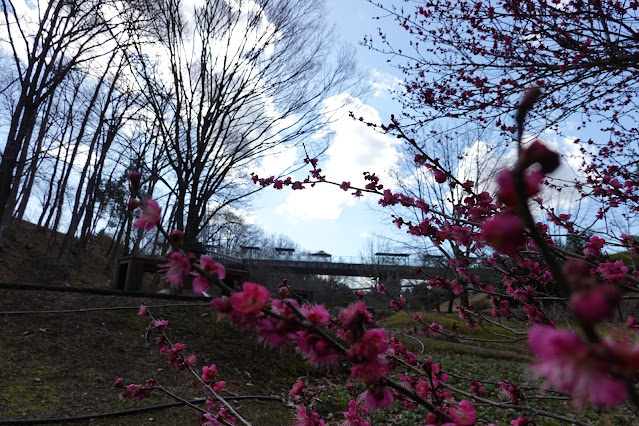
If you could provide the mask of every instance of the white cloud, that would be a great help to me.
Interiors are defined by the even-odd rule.
[[[404,82],[402,80],[390,74],[384,73],[374,69],[371,71],[370,78],[367,82],[373,91],[373,96],[378,97],[382,96],[387,95],[392,91],[398,89],[396,88]]]
[[[347,180],[352,186],[362,187],[367,183],[363,177],[363,172],[367,171],[380,177],[380,182],[387,187],[392,183],[387,171],[395,165],[399,158],[397,139],[379,133],[362,122],[350,118],[348,112],[352,111],[356,117],[362,117],[366,120],[375,123],[381,123],[378,111],[345,93],[326,100],[326,107],[329,111],[338,108],[335,120],[329,126],[334,135],[332,143],[319,165],[327,180],[339,183]],[[295,221],[326,220],[335,220],[340,216],[344,205],[353,205],[359,201],[349,191],[345,192],[334,185],[326,184],[319,184],[312,188],[290,192],[285,202],[276,209],[278,213],[285,214]],[[308,170],[299,171],[297,178],[305,176]],[[348,106],[339,108],[345,101],[349,101]]]
[[[574,143],[574,138],[560,137],[554,132],[548,131],[542,135],[541,141],[551,149],[561,154],[561,162],[559,168],[548,177],[551,183],[562,187],[561,191],[545,186],[539,195],[542,199],[545,207],[553,207],[558,212],[568,212],[579,204],[582,199],[574,188],[574,182],[585,183],[585,177],[581,171],[583,160],[589,161],[589,157],[585,157],[580,151],[580,145]],[[496,178],[499,172],[513,166],[517,159],[517,150],[514,146],[507,150],[502,150],[483,141],[478,140],[464,149],[463,158],[457,165],[454,172],[460,181],[470,180],[476,183],[476,192],[487,191],[494,194],[497,189]],[[524,147],[538,139],[527,135],[524,139]],[[446,197],[455,199],[466,195],[457,188],[457,197]],[[540,210],[532,205],[534,215],[541,214]],[[447,201],[446,206],[451,209],[452,204]]]
[[[262,158],[261,158],[259,166],[251,167],[260,177],[278,176],[284,172],[288,168],[300,163],[300,157],[296,147],[292,146],[293,147],[286,147],[282,150],[277,152],[271,153]]]
[[[582,171],[582,164],[585,160],[588,164],[591,156],[585,155],[580,150],[581,144],[574,144],[575,138],[567,137],[559,138],[555,133],[545,132],[543,141],[547,144],[549,148],[561,153],[561,162],[559,168],[553,172],[550,176],[552,183],[565,186],[560,192],[553,189],[547,189],[543,191],[542,196],[546,203],[560,210],[568,210],[574,207],[580,202],[581,198],[580,194],[574,187],[574,183],[578,182],[585,184],[586,178]]]
[[[475,182],[477,191],[482,191],[487,189],[491,184],[496,174],[510,163],[514,162],[514,150],[505,155],[494,147],[483,141],[477,140],[471,146],[464,148],[463,158],[458,164],[456,170],[456,175],[459,180],[463,182],[467,180]]]

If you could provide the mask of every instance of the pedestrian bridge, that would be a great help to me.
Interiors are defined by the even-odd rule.
[[[417,267],[429,277],[444,276],[452,273],[453,269],[444,256],[420,256],[396,253],[378,253],[372,257],[355,257],[333,256],[323,252],[311,254],[295,254],[291,252],[273,253],[265,253],[250,251],[243,253],[231,253],[218,250],[209,250],[207,254],[228,267],[238,269],[266,268],[280,270],[285,270],[291,273],[339,276],[379,277],[391,276],[402,279],[423,279],[424,275],[418,272]]]

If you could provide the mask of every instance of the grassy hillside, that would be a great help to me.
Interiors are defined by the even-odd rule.
[[[98,236],[90,253],[86,254],[73,247],[61,257],[57,256],[65,234],[57,233],[53,239],[51,230],[39,229],[34,224],[27,222],[22,222],[19,228],[11,232],[0,255],[0,282],[11,282],[77,286],[78,287],[107,288],[115,273],[115,264],[109,264],[109,258],[106,254],[111,243],[111,239],[105,235]]]
[[[11,288],[0,285],[0,422],[14,419],[23,421],[113,412],[173,402],[167,395],[155,391],[151,398],[143,401],[119,401],[119,390],[112,387],[113,381],[120,376],[125,383],[142,383],[149,378],[184,398],[200,398],[204,395],[199,385],[188,373],[172,370],[154,345],[145,348],[144,336],[149,320],[136,316],[142,297],[86,293]],[[341,425],[349,400],[364,391],[363,383],[355,383],[353,392],[347,389],[348,366],[334,367],[331,371],[315,370],[299,359],[293,350],[270,350],[257,343],[253,335],[225,322],[217,322],[214,312],[194,299],[187,302],[168,297],[145,300],[155,316],[169,320],[168,334],[173,341],[187,344],[187,352],[198,357],[197,369],[215,362],[221,379],[228,383],[224,396],[278,396],[280,400],[237,400],[232,403],[242,415],[255,425],[288,425],[294,421],[297,401],[291,400],[288,393],[294,383],[302,376],[315,395],[314,407],[330,425]],[[527,364],[533,360],[523,341],[510,345],[483,344],[459,339],[426,337],[414,332],[414,324],[408,314],[398,313],[381,320],[379,325],[397,334],[408,348],[423,358],[430,358],[450,374],[450,384],[464,390],[469,391],[469,378],[481,380],[490,397],[499,400],[499,381],[510,379],[524,386],[540,384],[529,379]],[[56,250],[47,248],[48,235],[27,223],[0,255],[0,283],[14,281],[79,287],[105,288],[114,271],[110,269],[105,255],[108,241],[99,242],[92,254],[82,259],[71,254],[60,259],[51,256]],[[191,408],[174,407],[125,416],[93,419],[91,425],[180,425],[197,424],[198,413]],[[606,411],[576,410],[565,401],[551,400],[549,409],[591,424],[634,424],[634,413],[627,407]],[[422,423],[423,410],[411,412],[397,405],[371,414],[369,420],[374,425],[413,425]],[[492,326],[468,330],[456,314],[420,313],[426,323],[438,322],[449,332],[457,326],[463,334],[477,338],[490,338]],[[478,422],[505,424],[517,417],[516,413],[478,404]],[[541,425],[563,424],[526,412]],[[547,407],[548,400],[530,399],[525,402],[532,407]],[[153,307],[165,304],[180,304],[176,306]],[[67,312],[42,312],[62,309]]]
[[[159,392],[143,402],[118,401],[119,390],[112,387],[113,381],[120,376],[127,383],[142,383],[152,376],[163,386],[186,398],[197,398],[205,396],[189,373],[172,370],[154,345],[145,350],[144,335],[148,321],[135,315],[142,300],[136,298],[37,291],[0,290],[0,311],[125,307],[132,307],[127,310],[103,310],[69,313],[44,313],[2,316],[0,331],[0,420],[60,417],[107,412],[164,403],[173,401]],[[215,363],[230,395],[268,395],[285,396],[298,377],[308,374],[307,366],[293,353],[268,350],[259,345],[251,335],[225,322],[217,323],[209,307],[177,307],[151,308],[155,315],[170,320],[169,335],[177,342],[186,343],[188,352],[198,355],[198,367]],[[165,425],[196,424],[197,412],[186,408],[174,408],[119,418],[96,420],[90,424],[120,425],[143,424]],[[237,404],[238,411],[256,424],[273,425],[289,424],[294,412],[282,402],[245,401]],[[149,305],[177,302],[164,300],[150,300]]]

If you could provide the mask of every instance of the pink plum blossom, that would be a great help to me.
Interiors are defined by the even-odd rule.
[[[325,422],[320,417],[318,413],[309,410],[304,406],[302,406],[298,409],[296,421],[296,426],[324,426]]]
[[[245,282],[243,285],[243,291],[235,293],[230,297],[231,304],[235,310],[245,314],[257,314],[267,305],[270,299],[270,292],[264,286],[249,282]]]
[[[222,390],[226,388],[226,384],[227,385],[225,381],[219,381],[215,383],[212,388],[217,393],[221,392]]]
[[[585,243],[584,248],[584,254],[587,258],[592,259],[596,257],[600,254],[601,250],[604,246],[605,240],[596,236],[592,236],[589,241]]]
[[[211,413],[204,413],[200,421],[200,426],[220,426],[220,424]]]
[[[153,379],[148,379],[144,385],[138,384],[131,384],[122,391],[119,396],[120,400],[132,400],[137,399],[141,401],[146,398],[150,397],[151,392],[156,383]],[[121,378],[120,381],[121,384]]]
[[[526,240],[523,221],[519,217],[512,214],[503,213],[494,216],[483,223],[481,227],[483,239],[497,251],[509,255],[514,254],[518,248],[524,244]]]
[[[366,383],[374,383],[382,377],[389,372],[387,365],[383,362],[379,360],[375,360],[362,364],[357,364],[351,367],[351,377],[355,378],[360,379]]]
[[[345,329],[353,331],[357,330],[364,325],[372,323],[372,318],[370,314],[366,309],[366,305],[362,300],[350,305],[339,314],[339,316]]]
[[[334,361],[339,356],[330,345],[318,335],[301,331],[297,333],[297,349],[306,356],[312,365],[317,366],[324,364],[328,364]]]
[[[144,303],[142,304],[141,304],[139,309],[138,314],[141,318],[142,317],[146,315],[147,315],[148,311],[147,307]]]
[[[486,391],[483,390],[483,387],[481,382],[475,381],[471,381],[470,385],[470,389],[473,394],[475,395],[482,396],[482,397],[487,395]]]
[[[153,328],[163,328],[168,326],[168,320],[157,320],[153,322]]]
[[[348,405],[348,411],[343,413],[346,420],[341,426],[370,426],[372,425],[362,418],[367,414],[369,410],[366,405],[354,400],[351,400]]]
[[[404,298],[400,296],[397,300],[394,299],[390,300],[389,304],[391,308],[403,309],[406,305],[405,299]]]
[[[560,330],[545,326],[535,326],[529,332],[528,338],[529,344],[540,360],[531,367],[535,377],[546,377],[547,383],[572,395],[574,403],[580,406],[590,403],[601,406],[608,405],[615,405],[625,400],[627,396],[626,384],[622,379],[611,375],[611,361],[601,354],[609,351],[600,345],[589,345],[572,331]]]
[[[389,338],[386,332],[381,329],[370,329],[365,331],[361,338],[354,347],[349,350],[349,358],[355,360],[362,360],[373,361],[381,354],[387,351],[389,344]]]
[[[300,311],[311,323],[316,324],[320,324],[328,322],[329,318],[329,313],[324,306],[318,305],[311,306],[306,304],[301,307]]]
[[[211,364],[211,366],[206,366],[202,367],[202,373],[201,377],[202,381],[208,383],[212,381],[218,373],[217,369],[215,364]]]
[[[160,265],[160,271],[166,273],[166,277],[168,282],[174,285],[178,285],[181,283],[185,276],[189,274],[191,267],[189,259],[180,252],[171,252],[166,258],[166,263]]]
[[[464,289],[459,280],[455,279],[453,279],[450,283],[450,288],[454,295],[461,295],[459,294],[463,293]]]
[[[148,231],[154,228],[161,220],[161,209],[158,203],[152,199],[146,199],[146,200],[139,202],[138,209],[135,214],[137,220],[132,224],[136,228],[141,228]]]
[[[614,262],[604,263],[598,264],[597,270],[604,278],[612,282],[617,282],[625,280],[628,269],[624,264],[623,260],[618,260]]]
[[[192,367],[196,365],[197,361],[197,359],[195,355],[191,355],[187,357],[185,357],[184,362],[186,365]]]
[[[289,395],[293,397],[298,395],[302,390],[304,386],[304,384],[300,379],[294,386],[290,392]]]
[[[425,334],[436,336],[437,335],[443,330],[443,326],[437,323],[433,322],[431,325],[422,329],[422,333]]]
[[[262,342],[274,348],[282,347],[294,336],[288,331],[286,322],[273,318],[262,318],[257,323],[257,327],[258,341]]]
[[[226,276],[226,272],[225,267],[221,264],[216,262],[209,256],[204,255],[200,257],[200,268],[205,272],[213,276],[217,275],[220,280],[224,279]],[[204,276],[198,274],[193,281],[193,292],[200,293],[205,291],[213,284],[210,280]]]
[[[570,299],[570,305],[571,309],[578,319],[584,323],[590,324],[594,324],[608,317],[619,301],[620,295],[617,287],[610,284],[603,284],[590,288],[580,289],[572,293]]]
[[[627,327],[629,328],[636,333],[637,332],[639,332],[639,321],[636,319],[630,316],[627,319]]]
[[[391,405],[394,400],[392,392],[387,388],[380,385],[374,385],[369,387],[365,395],[365,401],[368,407],[372,410],[376,410],[381,407],[387,407]]]
[[[474,407],[470,401],[466,400],[462,400],[459,404],[456,404],[450,407],[449,414],[451,418],[457,426],[469,426],[475,423],[476,417],[476,411]]]

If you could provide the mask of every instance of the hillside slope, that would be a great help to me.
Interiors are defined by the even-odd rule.
[[[120,376],[125,383],[142,383],[153,376],[161,385],[186,398],[199,398],[204,396],[200,386],[188,372],[172,370],[154,343],[146,350],[144,337],[149,317],[139,318],[137,312],[141,298],[60,292],[6,289],[0,288],[0,401],[0,420],[51,418],[110,412],[171,402],[171,398],[155,390],[151,398],[142,401],[119,401],[119,390],[112,387],[113,381]],[[170,320],[167,333],[174,341],[186,344],[188,353],[197,355],[197,372],[205,365],[216,364],[221,380],[228,382],[224,395],[246,395],[285,396],[299,377],[307,374],[308,368],[293,352],[269,350],[257,343],[254,336],[225,322],[218,322],[208,306],[187,306],[182,301],[154,299],[147,301],[154,316]],[[129,416],[93,420],[93,425],[160,425],[197,424],[198,413],[192,409],[181,407]],[[252,424],[269,425],[291,424],[295,410],[282,402],[249,400],[234,403],[238,409]],[[44,313],[35,312],[18,314],[14,311],[78,310],[82,312]],[[181,304],[181,306],[151,307],[159,304]],[[116,310],[91,310],[112,308],[121,307]]]
[[[93,247],[88,254],[80,253],[75,246],[61,257],[57,256],[65,234],[56,233],[53,245],[51,230],[37,229],[36,225],[28,222],[22,222],[18,230],[10,233],[4,247],[0,253],[0,282],[10,282],[29,283],[49,285],[64,285],[78,287],[107,288],[114,277],[115,271],[115,263],[110,265],[107,253],[112,239],[106,235],[97,236]]]

